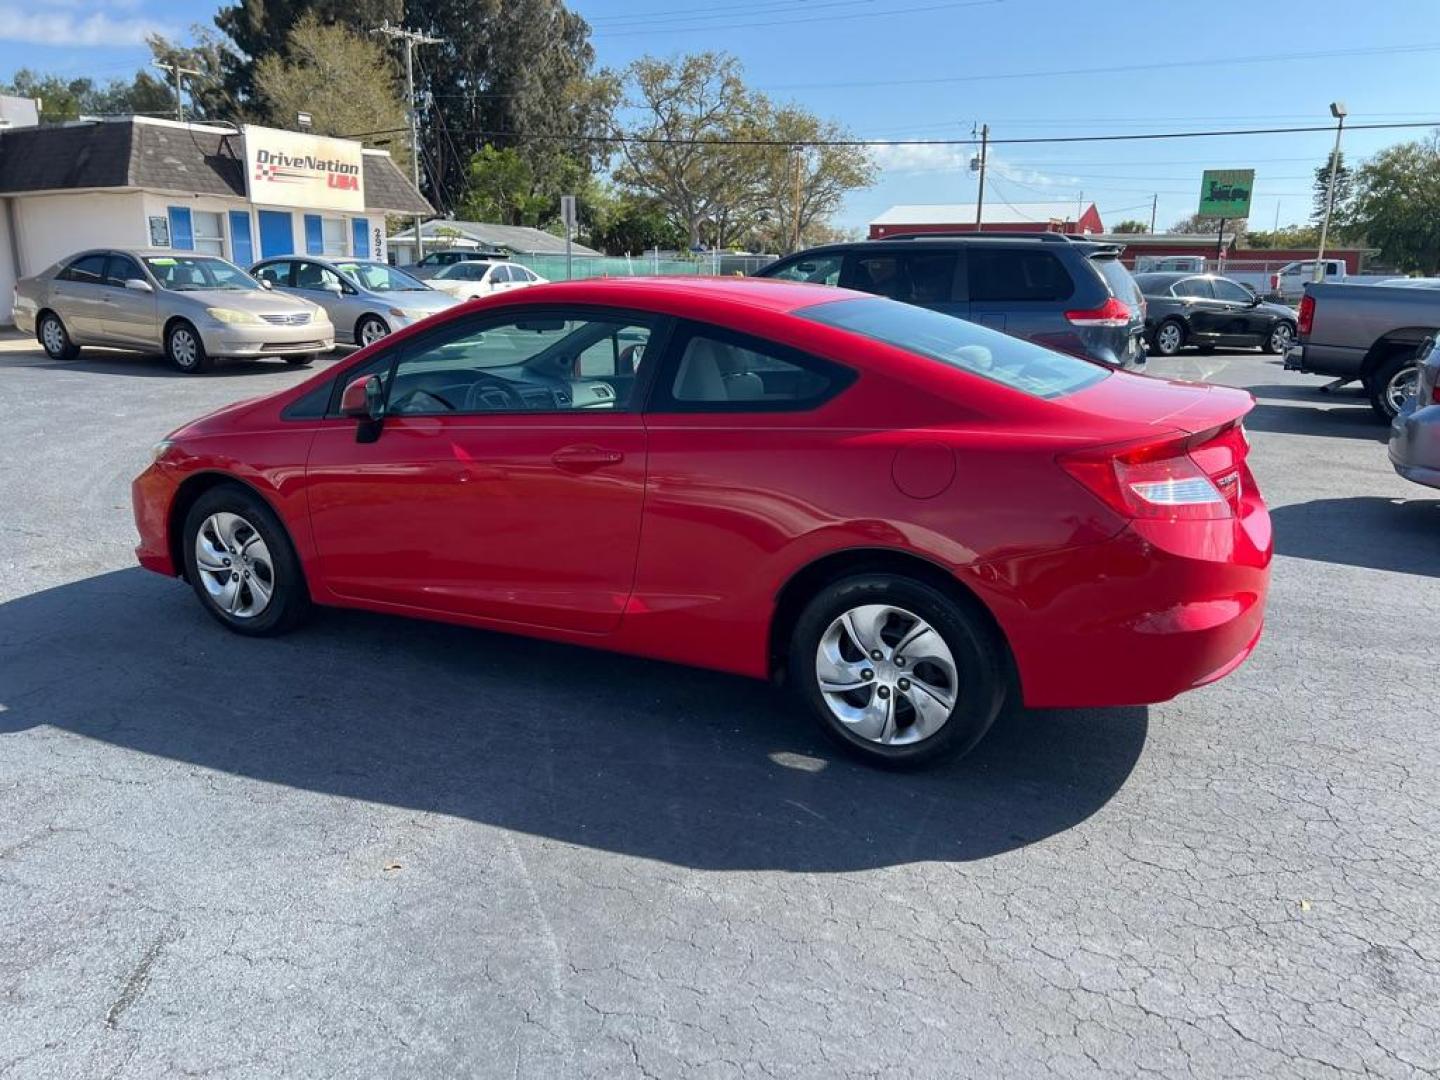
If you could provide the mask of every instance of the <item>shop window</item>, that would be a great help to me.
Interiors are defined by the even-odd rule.
[[[348,254],[348,244],[344,219],[338,218],[330,218],[317,215],[305,215],[304,219],[307,254],[342,257]]]
[[[169,220],[170,246],[180,250],[190,250],[194,248],[191,211],[186,207],[167,207]]]

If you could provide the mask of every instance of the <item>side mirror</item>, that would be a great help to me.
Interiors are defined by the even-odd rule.
[[[382,418],[384,410],[384,386],[378,375],[359,376],[344,387],[340,404],[340,411],[343,416],[376,422]]]
[[[268,279],[260,278],[262,279],[257,279],[261,288],[268,291],[274,288],[273,282]]]
[[[336,295],[341,295],[344,291],[344,287],[340,282],[334,281],[327,281],[322,287],[324,291],[332,293]]]
[[[153,286],[147,281],[142,279],[133,278],[125,280],[124,287],[129,290],[146,293],[153,293]]]

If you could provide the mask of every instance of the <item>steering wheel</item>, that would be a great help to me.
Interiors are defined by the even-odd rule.
[[[525,400],[507,380],[490,375],[477,373],[474,381],[467,391],[464,407],[466,412],[487,411],[525,411],[527,407]]]

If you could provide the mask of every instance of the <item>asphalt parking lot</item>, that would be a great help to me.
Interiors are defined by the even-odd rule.
[[[161,434],[205,410],[304,378],[280,363],[250,363],[187,379],[157,360],[96,352],[60,365],[14,337],[0,344],[0,1077],[637,1077],[1424,1076],[1440,1072],[1440,496],[1391,473],[1379,424],[1356,392],[1329,396],[1259,353],[1183,355],[1151,369],[1249,387],[1256,395],[1252,463],[1271,506],[1278,538],[1267,634],[1254,659],[1226,681],[1153,708],[1023,714],[1000,725],[969,759],[929,773],[892,776],[836,758],[802,718],[763,684],[464,629],[332,612],[285,639],[257,642],[224,634],[182,586],[135,568],[128,485]]]

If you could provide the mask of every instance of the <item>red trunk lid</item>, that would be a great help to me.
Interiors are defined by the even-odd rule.
[[[1253,407],[1254,401],[1248,391],[1158,378],[1117,371],[1096,384],[1058,400],[1066,407],[1109,420],[1146,426],[1153,430],[1174,430],[1190,434],[1208,431],[1240,418]]]

